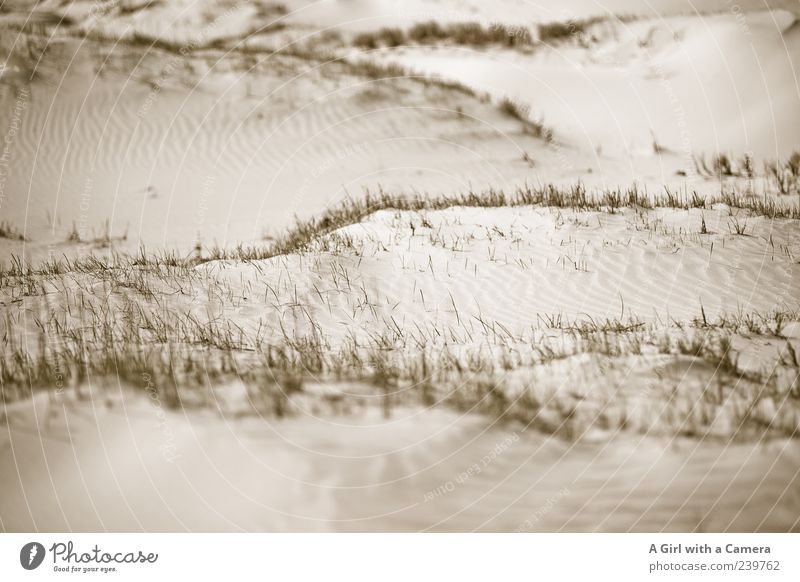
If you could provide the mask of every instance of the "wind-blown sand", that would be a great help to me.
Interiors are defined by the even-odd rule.
[[[784,531],[798,528],[798,449],[793,441],[741,444],[620,436],[600,446],[573,445],[511,426],[496,426],[480,417],[458,415],[442,410],[398,410],[391,422],[368,412],[322,418],[303,416],[283,421],[225,418],[210,412],[164,412],[141,395],[120,396],[115,387],[108,389],[114,407],[107,407],[105,393],[93,401],[40,397],[11,414],[2,449],[3,527],[6,531],[36,530],[109,531]]]
[[[395,188],[414,183],[418,189],[444,192],[476,187],[505,186],[522,180],[527,166],[520,158],[523,147],[533,151],[541,147],[534,138],[522,136],[519,122],[503,117],[494,107],[457,92],[424,86],[412,80],[377,81],[349,76],[343,67],[313,65],[294,58],[272,57],[247,74],[254,63],[235,57],[209,71],[205,59],[178,59],[174,75],[161,79],[160,67],[169,55],[152,55],[133,72],[115,71],[118,57],[111,53],[103,74],[95,75],[96,59],[86,55],[103,49],[93,43],[65,47],[78,70],[65,79],[33,85],[11,153],[14,165],[4,189],[21,194],[5,199],[3,218],[25,226],[29,239],[50,242],[60,252],[73,224],[85,240],[100,237],[106,220],[111,223],[111,236],[129,235],[128,246],[177,247],[187,250],[198,240],[206,245],[258,240],[291,224],[295,214],[309,216],[368,184]],[[4,87],[9,101],[14,95],[12,87]]]
[[[360,223],[323,237],[305,252],[247,264],[214,261],[196,269],[204,279],[184,289],[185,307],[199,318],[226,322],[264,342],[313,337],[332,353],[350,344],[391,346],[398,358],[415,358],[421,344],[434,353],[526,358],[542,348],[567,350],[552,361],[487,375],[483,365],[448,384],[440,374],[444,401],[453,401],[487,380],[497,387],[473,405],[426,408],[406,403],[413,387],[393,384],[389,413],[370,387],[310,380],[288,404],[289,418],[280,419],[262,412],[257,394],[241,382],[210,386],[201,409],[191,395],[177,411],[168,410],[158,380],[143,376],[134,383],[95,380],[6,406],[3,454],[2,526],[8,530],[134,530],[625,531],[784,531],[798,528],[798,445],[792,437],[800,426],[800,411],[791,395],[798,374],[785,363],[787,346],[800,351],[799,322],[785,320],[782,332],[733,333],[733,358],[745,371],[771,370],[769,384],[730,375],[719,366],[691,356],[659,355],[661,338],[681,335],[681,326],[695,326],[703,295],[705,318],[716,319],[732,304],[742,313],[797,312],[797,221],[753,219],[751,236],[723,233],[726,207],[705,214],[713,234],[695,235],[700,211],[658,210],[650,222],[630,210],[615,214],[519,208],[449,210],[415,213],[380,212]],[[548,315],[569,326],[612,319],[627,316],[641,345],[629,354],[592,355],[575,336],[541,326]],[[494,393],[503,416],[477,415]],[[520,403],[531,398],[543,404],[535,416],[527,417]],[[36,314],[38,297],[27,297],[19,307]],[[779,433],[751,431],[752,423]],[[625,264],[625,273],[603,266]],[[707,399],[721,389],[720,400]]]
[[[234,294],[264,304],[264,311],[249,303],[224,315],[242,325],[256,325],[250,319],[269,321],[265,315],[278,305],[279,321],[290,330],[310,320],[325,337],[341,338],[347,335],[373,334],[387,325],[410,334],[418,327],[481,331],[477,318],[501,324],[513,338],[541,324],[544,315],[559,315],[566,321],[635,318],[646,322],[690,321],[701,316],[701,306],[710,320],[726,313],[768,313],[776,309],[796,309],[800,272],[795,258],[800,251],[796,219],[736,218],[738,212],[719,204],[715,211],[660,209],[652,211],[623,210],[616,214],[525,207],[495,209],[458,207],[440,211],[406,212],[380,211],[358,224],[342,228],[305,252],[253,264],[213,262],[199,268],[227,283]],[[293,306],[281,300],[291,297],[303,303],[306,315],[289,318]],[[747,237],[731,231],[736,220],[747,224]],[[269,289],[267,298],[259,297],[249,289]],[[704,220],[709,234],[699,234]],[[357,308],[368,301],[373,309]],[[385,323],[393,317],[398,325]]]
[[[729,13],[698,18],[677,17],[619,23],[607,22],[596,25],[581,34],[584,46],[572,41],[557,43],[532,55],[518,55],[509,51],[496,54],[462,48],[440,48],[398,49],[397,59],[418,69],[453,78],[498,95],[507,95],[528,104],[565,139],[589,155],[642,157],[654,155],[653,142],[684,160],[697,152],[750,152],[759,158],[786,156],[798,146],[796,136],[800,131],[800,91],[797,83],[800,60],[800,27],[793,12],[758,12],[737,18]]]
[[[800,144],[799,34],[795,2],[740,2],[730,11],[713,2],[562,1],[557,10],[526,2],[326,2],[240,3],[210,0],[151,3],[38,2],[9,4],[0,16],[5,65],[0,73],[0,128],[8,148],[3,151],[0,217],[22,235],[0,239],[0,262],[5,270],[14,254],[28,261],[150,249],[194,258],[183,264],[69,270],[0,276],[3,400],[0,420],[0,529],[7,531],[799,531],[800,467],[797,355],[800,351],[800,244],[795,193],[781,196],[763,172],[762,160],[787,158]],[[212,246],[265,245],[293,223],[370,189],[429,197],[494,189],[509,192],[526,183],[668,191],[699,203],[735,186],[749,210],[718,204],[695,208],[454,207],[416,212],[381,209],[355,224],[327,231],[288,253],[267,259],[206,261]],[[363,51],[348,45],[353,33],[431,20],[523,25],[608,14],[637,16],[599,21],[581,37],[514,51],[490,45],[479,50],[447,44]],[[275,377],[252,380],[265,346],[283,355],[304,355],[324,361],[289,394]],[[87,351],[82,375],[67,354],[54,358],[57,386],[17,386],[14,369],[39,377],[34,362],[72,340]],[[754,157],[755,176],[697,176],[692,154]],[[140,342],[124,354],[148,355],[96,377],[91,364],[135,337]],[[171,364],[183,354],[198,355],[192,387]],[[231,357],[224,382],[203,356],[216,349]],[[531,106],[528,122],[498,107],[506,97]],[[148,358],[169,361],[168,373],[150,375]],[[554,131],[551,141],[531,130],[533,120]],[[141,363],[144,370],[131,379],[120,368]],[[375,65],[407,64],[411,75]],[[157,341],[159,322],[174,335]],[[761,202],[783,217],[753,210]]]
[[[507,96],[531,105],[531,114],[553,129],[556,143],[547,148],[492,105],[451,89],[405,80],[371,80],[348,73],[345,67],[276,56],[266,47],[261,55],[237,53],[235,39],[252,29],[243,27],[251,8],[229,12],[211,2],[207,8],[212,25],[197,31],[197,9],[170,3],[133,11],[93,12],[93,25],[64,22],[53,32],[37,23],[29,37],[11,32],[4,42],[11,51],[1,86],[0,128],[19,124],[8,150],[12,168],[4,182],[3,218],[28,233],[25,253],[33,257],[87,252],[64,244],[73,227],[86,242],[110,236],[119,249],[177,247],[186,252],[196,243],[229,245],[254,240],[290,225],[295,214],[312,216],[349,193],[359,195],[364,188],[441,193],[542,182],[575,183],[613,187],[637,181],[655,191],[666,185],[715,192],[717,184],[693,177],[692,154],[749,153],[757,160],[786,156],[796,144],[800,98],[796,75],[800,44],[791,11],[712,15],[599,23],[587,31],[588,47],[570,40],[523,55],[501,50],[408,48],[370,57],[407,63],[417,70],[486,90],[496,102]],[[285,17],[267,10],[255,23],[291,22],[309,15],[301,8]],[[153,44],[165,22],[170,28],[161,37],[178,47],[173,51]],[[233,52],[202,48],[232,38]],[[313,9],[346,10],[332,1]],[[38,14],[61,18],[44,4]],[[88,31],[109,40],[75,37]],[[133,32],[147,39],[131,46]],[[27,82],[34,64],[38,79]]]

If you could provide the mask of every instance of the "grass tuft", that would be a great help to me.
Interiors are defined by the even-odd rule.
[[[442,24],[435,21],[428,21],[415,24],[406,31],[392,27],[382,28],[378,31],[359,33],[352,40],[354,46],[367,50],[372,50],[383,47],[394,47],[414,44],[427,45],[446,43],[462,46],[469,46],[479,48],[493,45],[514,48],[534,46],[533,39],[529,29],[519,26],[511,26],[499,23],[495,23],[485,26],[477,22],[465,22]]]

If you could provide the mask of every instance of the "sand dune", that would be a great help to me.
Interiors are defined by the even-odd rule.
[[[442,192],[521,181],[530,168],[520,158],[522,149],[537,150],[537,140],[522,135],[519,124],[474,98],[432,86],[426,90],[413,81],[376,81],[345,77],[336,82],[326,81],[315,67],[300,75],[270,66],[277,57],[259,66],[263,76],[251,81],[244,68],[220,73],[183,71],[184,80],[161,80],[156,56],[134,70],[110,70],[94,75],[93,44],[73,48],[74,72],[62,79],[34,83],[12,151],[14,166],[7,181],[3,218],[26,226],[30,239],[62,245],[73,222],[85,239],[92,239],[109,220],[115,235],[128,231],[130,247],[139,245],[189,248],[199,238],[205,244],[256,240],[266,231],[277,231],[291,224],[295,213],[307,216],[365,186],[399,188],[413,182],[416,189]],[[219,73],[228,85],[223,92],[213,89]],[[48,216],[59,217],[54,228],[48,221]],[[7,87],[6,98],[13,97],[13,88]]]
[[[190,248],[198,239],[204,244],[251,241],[289,225],[295,212],[308,217],[348,193],[378,187],[439,193],[543,181],[612,186],[638,181],[654,188],[688,183],[677,171],[691,174],[694,153],[749,152],[758,159],[784,157],[796,146],[800,92],[792,79],[800,48],[792,15],[785,11],[668,18],[597,25],[597,38],[587,48],[568,43],[526,54],[462,49],[402,49],[381,58],[404,62],[445,79],[457,79],[491,93],[496,101],[507,95],[532,104],[532,114],[554,130],[556,144],[545,148],[488,104],[453,91],[401,81],[377,81],[346,75],[334,81],[337,69],[284,58],[245,57],[211,52],[183,57],[155,46],[131,58],[130,31],[179,43],[183,41],[147,28],[170,23],[168,31],[192,30],[207,15],[227,16],[223,4],[209,3],[94,12],[95,32],[107,35],[110,41],[75,40],[76,25],[64,21],[50,39],[47,27],[33,35],[50,46],[40,59],[13,148],[14,168],[7,181],[3,216],[29,233],[28,254],[73,252],[62,244],[74,222],[85,239],[99,238],[108,220],[113,237],[128,233],[128,249],[140,245]],[[28,81],[23,74],[31,55],[22,49],[26,35],[18,34],[9,60],[23,60],[4,74],[3,101],[11,104]],[[242,34],[246,8],[217,23],[220,36],[206,35],[192,47]],[[311,17],[313,10],[345,10],[338,2],[324,2],[291,12],[293,18]],[[689,177],[690,187],[713,192],[717,186]],[[11,124],[13,108],[5,108],[0,127]],[[45,3],[36,14],[58,14]],[[208,217],[225,216],[225,227]],[[376,12],[389,8],[370,3]]]
[[[318,27],[334,27],[352,30],[370,30],[385,26],[409,25],[419,21],[436,20],[443,22],[454,21],[465,21],[500,22],[516,25],[538,22],[562,21],[609,15],[633,15],[648,18],[655,18],[682,15],[698,16],[722,12],[738,13],[769,8],[796,11],[798,6],[791,0],[749,0],[737,3],[735,7],[716,0],[659,0],[643,3],[632,0],[611,0],[600,3],[592,0],[567,0],[556,5],[527,2],[523,0],[503,0],[489,4],[478,0],[412,0],[400,4],[384,0],[333,0],[317,2],[299,0],[286,3],[290,10],[286,20]]]
[[[800,244],[795,193],[779,193],[761,163],[790,156],[800,134],[800,28],[796,2],[652,2],[567,0],[551,7],[519,0],[347,1],[232,2],[225,0],[108,3],[44,1],[3,4],[0,82],[0,231],[0,347],[0,531],[799,531],[797,356],[800,351]],[[365,51],[349,43],[355,33],[431,20],[522,26],[536,34],[538,23],[603,16],[578,37],[524,47],[409,46]],[[427,198],[479,191],[472,205],[399,212],[400,198],[352,224],[325,218],[278,257],[265,251],[287,227],[369,189]],[[630,187],[649,197],[630,202],[557,207],[483,204],[487,196],[550,183],[580,189]],[[737,163],[748,153],[756,170],[696,173],[693,155],[723,152]],[[54,263],[41,270],[5,269],[14,254],[36,267],[45,258],[97,255],[97,262]],[[693,206],[649,207],[665,188]],[[257,245],[222,261],[212,248]],[[163,255],[117,255],[144,246]]]
[[[797,222],[749,218],[750,236],[731,234],[732,211],[721,208],[712,212],[663,210],[639,215],[632,210],[611,214],[524,208],[514,209],[457,208],[420,214],[381,211],[363,222],[337,231],[329,243],[320,243],[317,258],[312,261],[304,254],[284,256],[253,265],[219,262],[199,267],[231,285],[238,295],[258,294],[248,290],[270,288],[269,296],[253,297],[266,307],[241,317],[234,311],[225,315],[245,327],[256,329],[252,316],[270,317],[273,295],[300,298],[321,332],[336,344],[346,335],[371,334],[388,325],[414,334],[415,326],[480,330],[478,319],[498,322],[514,336],[541,325],[542,314],[561,315],[568,321],[638,318],[644,321],[690,321],[701,316],[701,305],[709,319],[735,311],[769,313],[776,309],[797,309],[800,271],[792,257],[798,251]],[[348,272],[349,287],[336,289],[334,271]],[[293,310],[289,305],[275,321],[289,327]],[[357,303],[366,298],[376,306],[373,310],[357,309]],[[714,234],[698,235],[703,219]],[[791,249],[790,255],[774,253],[772,247]],[[296,324],[304,329],[305,315]],[[343,237],[348,243],[336,247]],[[354,286],[361,294],[348,292]]]
[[[792,440],[755,444],[728,444],[680,439],[671,441],[623,436],[601,445],[569,445],[514,426],[496,426],[475,416],[460,416],[441,410],[398,409],[390,423],[367,412],[341,417],[300,417],[282,422],[232,418],[194,411],[165,413],[145,397],[111,389],[88,400],[38,398],[11,413],[2,435],[3,495],[3,530],[75,531],[595,531],[784,531],[798,528],[797,465],[800,453]]]
[[[800,127],[796,111],[800,110],[800,91],[795,81],[800,54],[795,16],[787,12],[761,12],[739,17],[724,14],[697,18],[680,17],[598,25],[584,34],[593,40],[583,48],[571,42],[557,44],[533,55],[486,54],[467,49],[399,49],[396,58],[415,67],[454,78],[497,95],[508,95],[527,103],[563,136],[585,152],[636,157],[655,155],[654,142],[687,161],[696,152],[749,151],[758,158],[781,157],[793,152]]]

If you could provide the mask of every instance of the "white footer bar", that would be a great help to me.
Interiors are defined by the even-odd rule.
[[[705,580],[800,581],[800,535],[796,534],[319,534],[1,534],[0,539],[0,580],[184,580],[369,581],[425,581],[554,580],[559,579],[632,581]]]

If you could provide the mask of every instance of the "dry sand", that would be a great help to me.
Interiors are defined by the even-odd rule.
[[[477,416],[461,416],[445,410],[398,409],[391,423],[370,412],[324,417],[301,416],[288,420],[230,419],[206,411],[164,412],[145,396],[125,394],[110,386],[105,394],[83,401],[42,396],[8,415],[10,431],[2,435],[2,527],[7,531],[242,531],[785,531],[798,527],[798,449],[792,441],[744,444],[620,436],[602,445],[573,445],[514,426],[497,426]]]
[[[212,387],[210,406],[169,409],[154,392],[104,379],[3,404],[0,440],[0,530],[11,531],[363,531],[797,531],[800,526],[800,454],[796,400],[754,397],[752,381],[732,382],[727,397],[701,419],[693,412],[709,386],[731,381],[702,359],[659,352],[657,337],[677,338],[700,317],[792,315],[781,331],[734,332],[737,365],[752,374],[776,370],[783,389],[797,382],[797,367],[786,366],[787,350],[800,347],[799,221],[767,218],[719,205],[703,211],[626,209],[615,213],[532,208],[464,209],[417,213],[382,211],[316,242],[304,252],[257,262],[212,262],[195,268],[203,284],[163,300],[200,318],[225,321],[271,340],[320,334],[329,350],[392,336],[395,356],[417,358],[418,339],[431,351],[523,357],[545,345],[569,351],[576,339],[542,323],[558,317],[571,324],[617,319],[638,321],[647,328],[643,351],[606,358],[580,354],[506,375],[503,386],[509,397],[537,389],[558,405],[578,392],[588,411],[565,430],[542,431],[539,426],[447,406],[428,408],[398,400],[387,420],[375,399],[359,396],[345,412],[340,394],[363,387],[309,381],[290,418],[261,417],[241,382]],[[18,227],[28,240],[0,239],[0,260],[132,250],[144,244],[152,250],[255,242],[366,188],[437,194],[549,182],[611,187],[635,183],[654,192],[668,186],[713,197],[722,184],[693,175],[692,153],[785,157],[798,146],[800,34],[794,2],[740,2],[744,14],[715,2],[561,2],[558,10],[518,1],[365,2],[288,2],[285,16],[268,4],[187,1],[99,9],[91,2],[53,3],[16,2],[1,14],[4,52],[14,46],[0,74],[0,131],[10,140],[0,199],[0,220]],[[268,22],[287,27],[254,35],[253,44],[301,40],[329,26],[343,34],[428,20],[502,22],[515,25],[600,15],[606,10],[640,19],[598,24],[589,42],[536,48],[532,53],[443,47],[392,49],[366,55],[487,91],[488,99],[417,79],[372,80],[343,65],[224,50]],[[41,302],[71,301],[65,290],[38,295],[2,288],[3,331],[34,339]],[[526,104],[554,130],[555,142],[546,143],[496,106],[506,95]],[[747,418],[772,426],[773,432],[739,434],[740,407],[753,405]],[[672,387],[691,407],[680,411],[644,385]],[[135,32],[196,49],[189,56],[133,38]],[[106,293],[105,284],[76,277],[67,283],[85,287],[91,302]],[[609,421],[608,410],[631,418],[625,431]],[[351,59],[365,57],[349,47],[338,50]],[[784,207],[797,200],[768,193]]]

